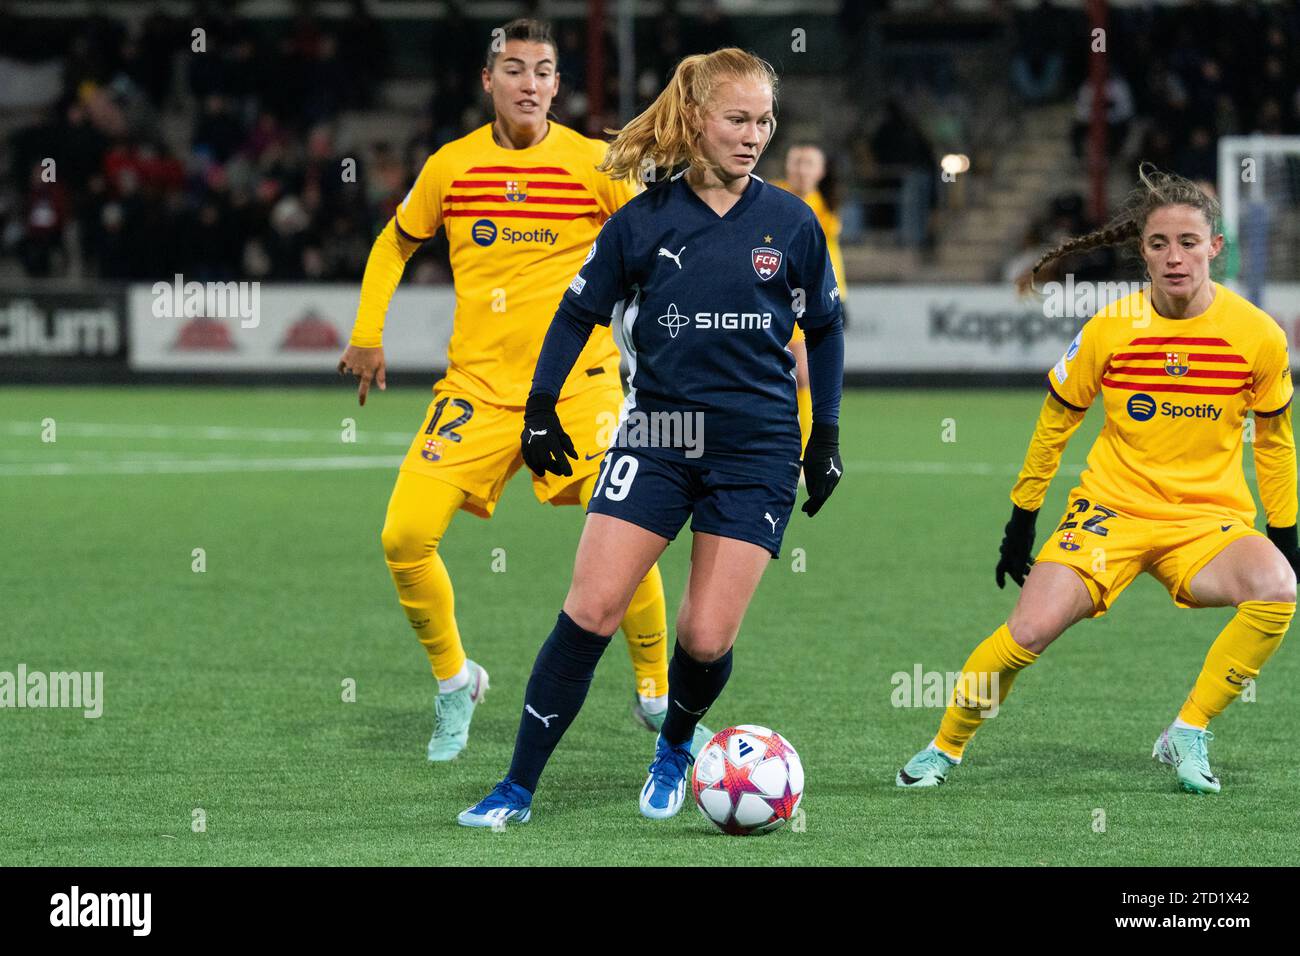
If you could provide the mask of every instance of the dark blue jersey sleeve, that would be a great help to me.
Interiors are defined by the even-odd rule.
[[[546,334],[536,365],[530,393],[546,392],[558,398],[563,385],[587,342],[594,327],[592,314],[573,309],[563,300]]]
[[[841,313],[840,295],[830,258],[825,236],[818,221],[810,211],[790,247],[791,258],[789,275],[795,298],[796,318],[800,327],[806,331],[827,324]]]
[[[842,321],[840,315],[835,315],[826,323],[806,332],[806,344],[812,407],[812,419],[814,423],[838,424],[843,379],[844,349]]]
[[[616,215],[608,220],[602,228],[583,265],[564,293],[561,308],[568,306],[571,312],[589,315],[600,324],[609,325],[616,306],[628,296],[624,244],[625,227],[621,216]]]

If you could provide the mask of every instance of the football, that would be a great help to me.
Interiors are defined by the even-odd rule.
[[[692,788],[697,806],[705,817],[726,834],[740,836],[763,834],[778,829],[795,814],[803,795],[804,774],[800,758],[791,744],[779,734],[768,728],[754,725],[740,725],[717,732],[699,753],[693,769]]]

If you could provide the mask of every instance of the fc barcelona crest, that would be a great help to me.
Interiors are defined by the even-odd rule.
[[[783,255],[780,251],[770,247],[765,246],[752,249],[751,254],[753,267],[761,280],[765,281],[777,273],[781,265]]]
[[[1164,369],[1167,374],[1174,377],[1181,377],[1189,371],[1188,357],[1187,353],[1166,352],[1166,357]]]
[[[426,441],[420,454],[426,460],[432,462],[440,461],[443,442],[431,438]]]
[[[1067,531],[1062,536],[1059,542],[1060,548],[1069,551],[1076,551],[1080,549],[1080,544],[1076,542],[1074,533],[1071,531]]]
[[[505,186],[504,198],[510,202],[521,202],[525,200],[527,195],[527,181],[507,180]]]

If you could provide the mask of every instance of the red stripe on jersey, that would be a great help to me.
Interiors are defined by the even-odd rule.
[[[1177,392],[1199,394],[1231,395],[1236,394],[1248,386],[1246,382],[1234,387],[1222,387],[1196,386],[1168,383],[1122,382],[1103,377],[1101,385],[1135,391]]]
[[[467,170],[467,174],[504,173],[548,174],[571,175],[566,169],[559,167],[521,167],[499,166],[485,166],[483,167],[474,167]]]
[[[576,212],[570,213],[534,211],[516,211],[497,209],[456,209],[443,211],[444,218],[457,217],[518,218],[571,220],[593,214],[589,212]]]
[[[1189,369],[1184,375],[1175,377],[1183,378],[1245,379],[1250,375],[1249,371],[1244,371],[1209,369]],[[1145,376],[1158,376],[1167,374],[1163,368],[1143,367],[1116,367],[1112,366],[1107,369],[1110,374],[1119,374]]]
[[[1223,354],[1211,353],[1189,353],[1188,357],[1189,361],[1199,361],[1246,364],[1246,359],[1239,355],[1227,353]],[[1116,361],[1142,359],[1156,359],[1163,362],[1166,358],[1165,353],[1157,352],[1126,352],[1113,355],[1111,359]]]
[[[1215,346],[1230,347],[1230,343],[1220,338],[1207,338],[1173,336],[1169,337],[1150,337],[1131,340],[1130,345],[1160,345],[1181,343],[1187,345]]]
[[[585,190],[583,183],[573,182],[531,181],[527,184],[529,190],[536,189]],[[458,180],[453,180],[451,184],[452,188],[476,188],[495,187],[503,189],[507,187],[507,181],[501,180],[479,181]]]
[[[567,197],[555,197],[533,196],[523,197],[522,202],[527,203],[545,203],[559,205],[571,205],[596,206],[596,200],[591,198]],[[501,195],[481,194],[477,195],[455,194],[450,194],[443,198],[448,202],[508,202],[513,205],[518,203],[504,199]]]

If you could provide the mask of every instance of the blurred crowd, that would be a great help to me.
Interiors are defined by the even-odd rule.
[[[71,272],[117,279],[145,279],[180,272],[203,280],[228,278],[329,279],[360,275],[376,218],[390,213],[407,188],[407,170],[391,146],[379,145],[366,156],[343,156],[334,139],[339,112],[370,106],[388,65],[383,34],[359,2],[347,20],[322,20],[302,14],[278,38],[257,32],[221,5],[205,6],[182,22],[157,11],[133,26],[107,16],[74,21],[75,30],[0,14],[0,55],[12,65],[58,57],[62,65],[57,98],[38,120],[10,132],[6,184],[0,192],[0,250],[20,260],[28,276],[41,277]],[[184,150],[172,150],[165,123],[179,93],[188,106],[180,120],[188,133]]]
[[[373,236],[391,216],[429,153],[491,119],[478,79],[484,52],[482,24],[467,19],[463,4],[449,2],[436,26],[434,54],[426,59],[433,90],[425,109],[405,128],[365,142],[340,143],[340,115],[373,107],[393,67],[384,31],[361,0],[353,0],[347,19],[316,18],[307,2],[284,30],[235,16],[229,5],[198,3],[193,15],[175,19],[159,8],[137,23],[102,15],[72,22],[25,19],[0,6],[0,79],[15,87],[29,85],[40,63],[59,62],[57,95],[34,121],[9,130],[0,189],[0,256],[18,263],[29,277],[73,275],[132,280],[182,273],[195,279],[354,280],[361,276]],[[712,1],[688,19],[670,2],[656,34],[643,33],[638,51],[638,107],[647,104],[678,58],[728,42],[728,26]],[[614,46],[607,44],[605,102],[600,115],[591,110],[586,90],[587,32],[582,21],[556,25],[564,81],[553,110],[558,121],[594,132],[616,123],[619,92]],[[410,266],[414,282],[448,279],[445,244],[439,238],[425,247]],[[183,147],[168,125],[179,117]]]
[[[1250,0],[1226,4],[1198,0],[1179,6],[1152,4],[1109,8],[1106,33],[1108,75],[1103,90],[1106,153],[1129,186],[1137,185],[1134,171],[1142,160],[1191,179],[1215,196],[1218,179],[1218,140],[1225,135],[1295,135],[1300,131],[1300,8],[1295,3],[1261,3]],[[1073,104],[1072,149],[1077,163],[1085,162],[1094,85],[1085,79],[1069,87],[1067,38],[1058,9],[1045,1],[1017,16],[1018,49],[1012,63],[1012,86],[1025,103],[1055,102],[1067,96]],[[1005,264],[1004,278],[1022,276],[1042,252],[1069,236],[1079,235],[1103,224],[1088,215],[1083,196],[1073,191],[1056,195],[1026,230],[1022,249]],[[1101,280],[1135,264],[1114,249],[1102,249],[1058,259],[1039,280],[1070,273],[1078,279]]]
[[[74,20],[23,19],[0,4],[0,119],[6,168],[0,171],[0,256],[33,277],[72,275],[139,280],[179,272],[202,279],[354,280],[361,275],[371,240],[401,200],[427,154],[490,119],[477,77],[482,63],[482,23],[468,17],[463,3],[447,2],[433,31],[433,51],[399,71],[389,34],[360,0],[352,0],[346,18],[317,17],[303,1],[291,21],[252,21],[232,15],[229,5],[198,2],[193,13],[177,19],[160,10],[133,21],[100,15]],[[1197,179],[1215,179],[1217,138],[1228,133],[1300,132],[1300,16],[1294,3],[1193,3],[1112,8],[1108,14],[1107,149],[1117,162],[1134,169],[1138,157]],[[846,240],[866,229],[887,227],[905,247],[932,249],[941,155],[969,148],[981,92],[962,89],[954,46],[937,33],[934,43],[883,45],[886,80],[844,113],[827,146],[847,198]],[[1044,1],[1029,9],[991,1],[992,21],[1011,53],[1000,80],[1016,108],[1075,103],[1074,152],[1083,161],[1092,88],[1086,81],[1088,27],[1082,11]],[[742,40],[734,22],[711,0],[682,12],[667,0],[653,30],[638,29],[635,106],[648,104],[680,57]],[[607,36],[602,106],[589,102],[589,26],[584,20],[555,23],[564,84],[553,108],[557,120],[594,134],[616,122],[620,94],[617,49]],[[432,83],[432,93],[404,127],[350,142],[344,117],[379,106],[386,81],[399,74]],[[869,60],[851,54],[872,44],[873,17],[894,5],[845,1],[838,22],[844,60],[819,65],[829,82],[857,85]],[[1059,195],[1028,228],[1017,259],[1090,225],[1081,196]],[[58,63],[48,104],[16,125],[4,117],[24,114],[10,102],[50,63]],[[445,248],[435,240],[410,266],[415,282],[447,279]],[[945,1],[926,9],[932,27],[962,26]]]

